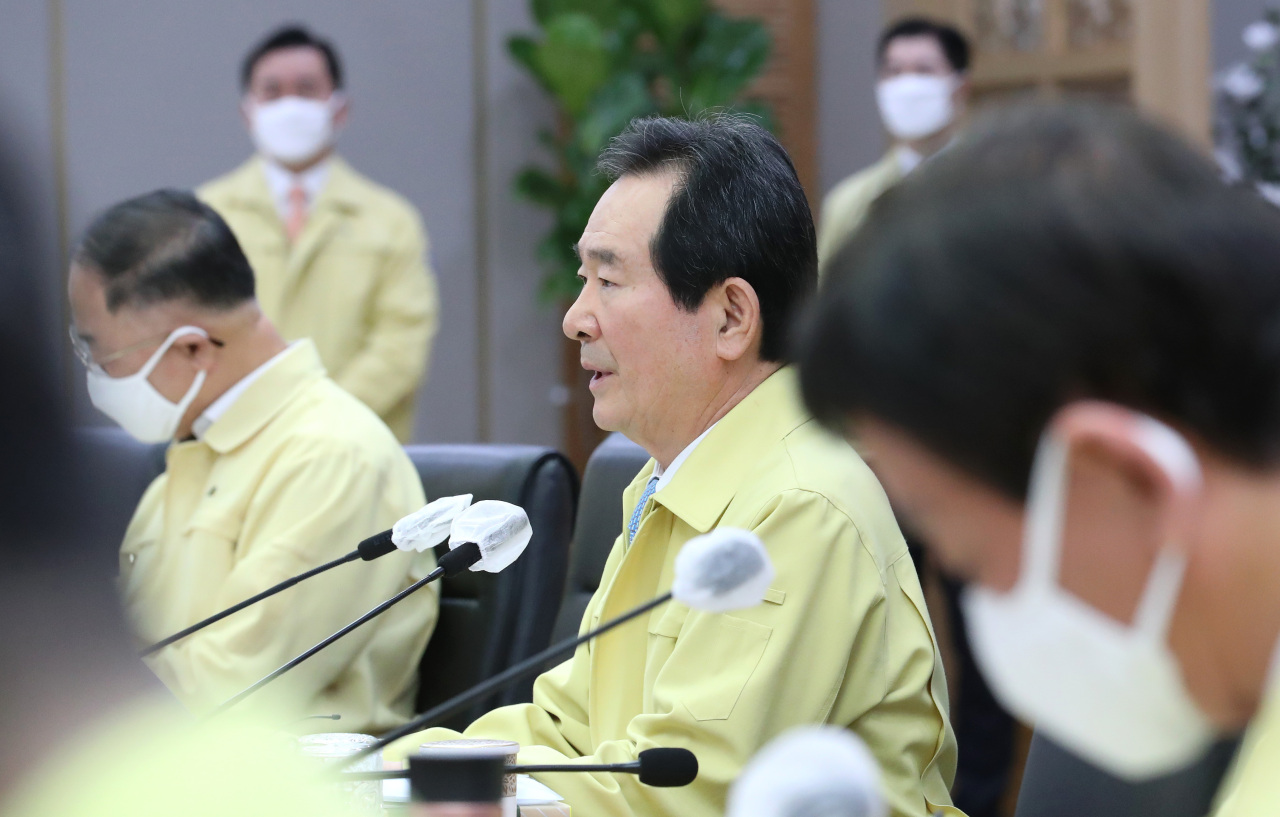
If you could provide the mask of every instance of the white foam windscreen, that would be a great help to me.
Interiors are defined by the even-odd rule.
[[[783,733],[753,757],[730,789],[725,817],[887,817],[888,810],[881,791],[880,767],[862,740],[850,731],[832,726],[805,726]]]
[[[461,495],[438,498],[417,511],[397,521],[392,528],[392,541],[401,551],[415,551],[420,552],[433,547],[444,541],[449,536],[453,522],[463,511],[471,505],[472,494]]]
[[[506,568],[519,557],[531,540],[532,529],[525,510],[513,504],[494,500],[483,500],[472,505],[461,513],[453,522],[450,540],[450,550],[468,542],[477,544],[481,553],[481,560],[470,568],[471,571],[496,573]]]
[[[773,565],[760,539],[752,532],[736,528],[719,528],[688,541],[677,555],[674,566],[673,598],[694,609],[718,613],[753,607],[759,604],[775,576]]]

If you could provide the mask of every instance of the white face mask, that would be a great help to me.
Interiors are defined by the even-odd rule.
[[[1006,595],[973,584],[961,598],[975,655],[991,687],[1006,707],[1073,752],[1118,776],[1140,780],[1176,770],[1199,758],[1216,738],[1215,730],[1187,692],[1177,660],[1167,645],[1167,633],[1181,586],[1187,557],[1180,549],[1167,545],[1158,555],[1131,624],[1121,624],[1060,588],[1058,581],[1068,466],[1066,445],[1048,435],[1042,439],[1033,470],[1026,512],[1021,575],[1016,586]],[[1197,494],[1202,474],[1193,450],[1178,433],[1151,418],[1139,416],[1132,438],[1169,476],[1180,499]]]
[[[198,327],[184,326],[173,331],[137,373],[125,377],[113,378],[96,365],[91,365],[87,372],[87,384],[89,396],[94,406],[118,424],[137,440],[146,443],[166,442],[172,439],[181,420],[206,379],[206,372],[202,370],[198,372],[191,386],[178,404],[172,403],[153,387],[147,378],[167,351],[179,337],[192,334],[208,337],[208,333]]]
[[[913,141],[936,134],[952,122],[954,117],[953,93],[957,85],[955,77],[920,74],[902,74],[879,82],[876,88],[877,103],[886,129],[898,140]]]
[[[340,99],[336,94],[328,100],[323,101],[290,96],[263,103],[252,104],[249,110],[252,136],[255,145],[262,154],[285,164],[299,164],[312,159],[332,145],[334,133],[333,114]]]

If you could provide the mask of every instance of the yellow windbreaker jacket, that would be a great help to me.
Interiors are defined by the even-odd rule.
[[[174,443],[167,451],[167,470],[149,486],[128,528],[121,552],[121,586],[125,607],[142,643],[151,643],[281,581],[351,551],[363,539],[386,528],[425,503],[417,472],[388,429],[371,411],[328,379],[311,342],[301,340],[260,375],[200,439]],[[233,615],[155,654],[148,663],[167,686],[194,711],[210,709],[426,574],[435,566],[431,554],[396,553],[374,561],[343,565]],[[329,647],[241,704],[287,718],[341,714],[340,731],[376,732],[404,723],[410,716],[417,685],[417,664],[436,620],[437,598],[434,583]],[[332,731],[331,721],[307,720],[292,725],[306,731]]]
[[[865,218],[870,207],[879,196],[904,178],[901,162],[895,149],[887,152],[885,156],[874,164],[843,180],[832,189],[823,200],[817,234],[819,265],[820,273],[825,271],[833,257],[856,231]]]
[[[1280,812],[1280,778],[1276,773],[1280,766],[1280,686],[1273,686],[1264,698],[1260,708],[1246,730],[1243,743],[1218,793],[1219,802],[1212,813],[1213,817],[1249,817]]]
[[[937,807],[948,812],[957,751],[947,716],[947,695],[942,665],[917,576],[881,486],[849,446],[820,429],[799,404],[794,373],[783,368],[720,420],[673,477],[648,503],[633,544],[619,536],[606,565],[600,587],[585,613],[582,628],[594,627],[671,588],[675,555],[689,538],[722,525],[752,529],[763,539],[778,572],[774,584],[759,607],[730,614],[704,614],[673,602],[578,649],[573,658],[537,679],[533,704],[501,708],[479,718],[465,735],[519,741],[521,763],[616,762],[635,760],[639,751],[656,746],[688,747],[699,757],[699,778],[687,788],[648,788],[627,774],[551,774],[542,779],[565,797],[575,814],[648,817],[720,817],[729,785],[752,755],[781,731],[800,724],[832,723],[850,727],[864,739],[883,768],[886,792],[894,814],[926,817]],[[654,467],[651,460],[624,493],[623,529]],[[454,733],[434,728],[391,746],[393,758],[426,740],[446,739]]]
[[[363,177],[336,156],[331,158],[328,179],[316,200],[296,245],[290,248],[259,158],[255,157],[236,170],[201,187],[197,193],[229,223],[255,272],[258,298],[265,313],[288,340],[311,338],[335,381],[379,414],[403,443],[412,435],[416,390],[423,379],[437,322],[438,300],[435,278],[427,265],[427,237],[417,211],[405,199]]]

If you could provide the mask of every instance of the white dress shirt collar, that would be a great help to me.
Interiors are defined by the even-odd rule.
[[[652,475],[658,478],[655,493],[670,483],[678,469],[685,462],[695,449],[710,432],[715,427],[715,422],[681,451],[665,470],[660,463],[656,463]]]
[[[202,439],[212,425],[225,414],[250,385],[271,367],[300,345],[296,341],[289,344],[286,348],[258,367],[229,388],[211,404],[205,410],[192,424],[192,433],[198,439]]]
[[[287,221],[290,209],[289,194],[295,185],[300,185],[306,194],[307,208],[309,213],[327,180],[330,168],[330,158],[325,159],[300,174],[295,174],[274,160],[264,156],[261,159],[273,203],[282,221]]]
[[[896,158],[901,172],[903,176],[910,174],[923,160],[922,154],[903,144],[896,145]]]

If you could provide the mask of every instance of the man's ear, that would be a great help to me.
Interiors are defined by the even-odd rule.
[[[956,88],[953,94],[957,109],[957,113],[964,113],[968,108],[972,95],[972,80],[969,73],[965,72],[958,76]]]
[[[1199,504],[1199,467],[1186,442],[1163,425],[1155,432],[1156,422],[1125,407],[1097,400],[1080,400],[1067,405],[1052,419],[1049,432],[1067,447],[1070,477],[1065,498],[1066,517],[1060,579],[1062,586],[1097,609],[1123,623],[1132,621],[1158,552],[1168,547],[1186,548],[1194,544]]]
[[[708,294],[708,298],[714,298],[718,322],[717,333],[717,353],[720,358],[727,361],[738,360],[753,352],[758,352],[763,330],[762,316],[759,299],[753,287],[743,279],[734,277],[726,280]]]
[[[333,123],[335,130],[344,127],[348,118],[350,107],[350,99],[346,94],[340,91],[335,91],[334,96],[337,97],[337,105],[333,112]]]
[[[1090,449],[1113,463],[1114,467],[1127,473],[1134,484],[1142,486],[1155,502],[1183,507],[1199,492],[1200,467],[1194,452],[1183,438],[1167,426],[1123,406],[1096,400],[1078,400],[1059,410],[1050,423],[1051,430],[1071,449]],[[1173,524],[1181,520],[1169,519]]]
[[[195,334],[180,337],[174,345],[194,369],[207,371],[211,370],[216,359],[217,346],[210,338]]]

